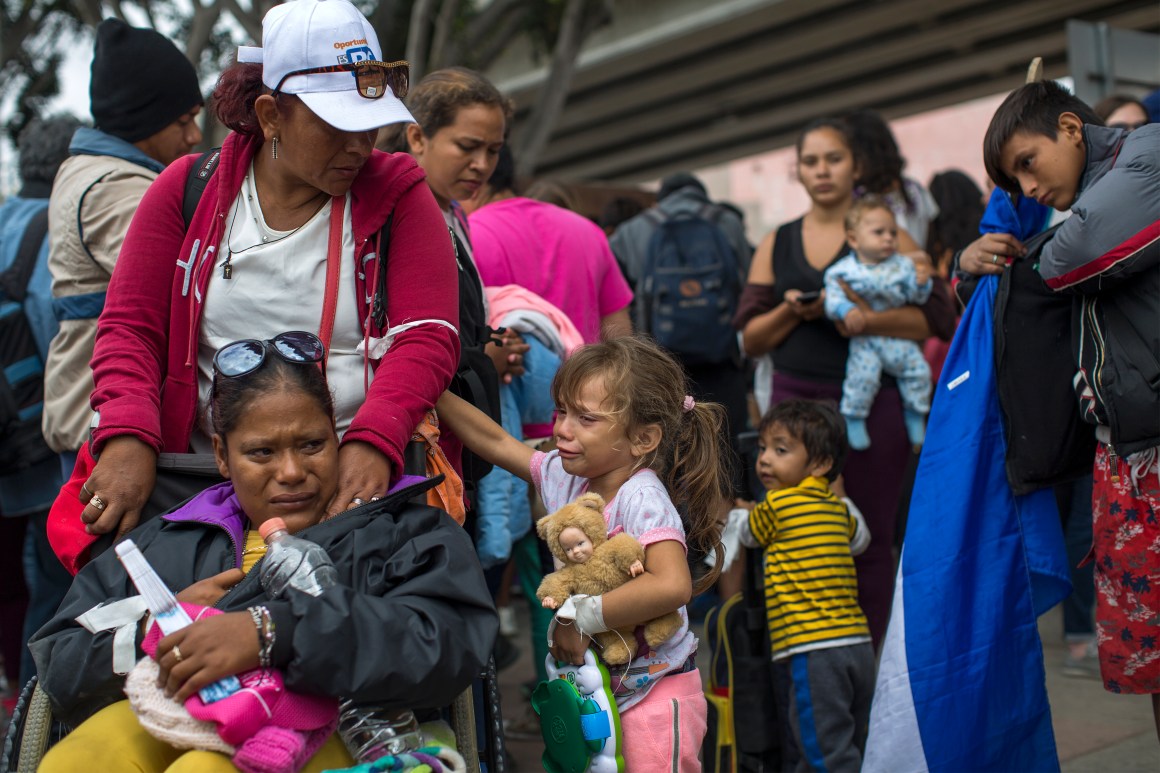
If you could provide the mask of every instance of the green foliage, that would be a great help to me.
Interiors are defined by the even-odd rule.
[[[104,17],[123,14],[133,23],[147,22],[179,44],[204,75],[214,75],[232,62],[237,45],[256,43],[248,38],[260,30],[261,18],[275,0],[84,0],[1,0],[0,15],[0,128],[14,138],[27,123],[45,112],[47,104],[61,91],[61,65],[70,49],[91,43],[91,30]],[[567,0],[435,0],[427,3],[428,16],[415,30],[424,37],[421,46],[409,48],[412,16],[421,0],[351,0],[372,22],[388,59],[404,58],[409,50],[423,51],[425,61],[412,63],[420,73],[455,64],[486,70],[516,39],[527,37],[535,60],[550,60],[560,38]],[[580,37],[607,20],[610,0],[585,0],[583,31]]]

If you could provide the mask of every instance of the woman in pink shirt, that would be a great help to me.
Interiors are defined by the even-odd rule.
[[[485,286],[518,285],[532,291],[563,311],[575,325],[587,343],[632,333],[628,309],[633,295],[617,264],[602,230],[583,216],[553,205],[516,195],[514,179],[514,164],[510,150],[504,145],[490,180],[471,201],[469,218],[476,263]]]

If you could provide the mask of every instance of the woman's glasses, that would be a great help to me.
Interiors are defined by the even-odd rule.
[[[368,99],[379,99],[386,93],[388,86],[396,98],[401,99],[408,93],[409,83],[409,61],[384,62],[370,60],[354,63],[347,63],[292,71],[282,77],[273,91],[274,96],[278,95],[287,79],[295,76],[344,72],[353,73],[356,83],[356,89],[361,96]]]
[[[325,354],[325,348],[319,337],[310,332],[300,331],[289,331],[266,340],[248,339],[237,341],[227,344],[218,350],[214,357],[213,366],[215,372],[225,377],[234,378],[240,377],[256,371],[265,360],[268,351],[272,351],[289,363],[312,364],[321,362]]]

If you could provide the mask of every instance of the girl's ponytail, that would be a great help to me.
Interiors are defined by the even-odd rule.
[[[686,397],[682,406],[683,415],[678,423],[672,444],[666,444],[669,457],[658,466],[664,471],[664,483],[684,514],[686,525],[686,542],[692,554],[701,555],[715,554],[715,565],[708,573],[696,579],[694,593],[700,593],[712,586],[720,573],[724,557],[720,548],[721,521],[732,502],[732,470],[726,442],[726,412],[720,404],[694,401],[691,397]]]

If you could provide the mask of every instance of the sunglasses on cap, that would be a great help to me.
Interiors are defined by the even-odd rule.
[[[265,360],[268,351],[272,351],[286,361],[297,364],[313,364],[322,362],[325,354],[325,348],[319,337],[312,333],[303,331],[288,331],[266,340],[246,339],[229,343],[219,349],[213,359],[214,372],[226,377],[235,378],[247,375],[257,370]]]
[[[362,97],[373,100],[384,96],[388,86],[396,98],[401,99],[409,92],[409,61],[384,62],[369,60],[355,63],[346,63],[291,71],[282,77],[273,91],[274,96],[278,95],[287,79],[295,76],[349,72],[353,74],[356,82],[356,90]]]

